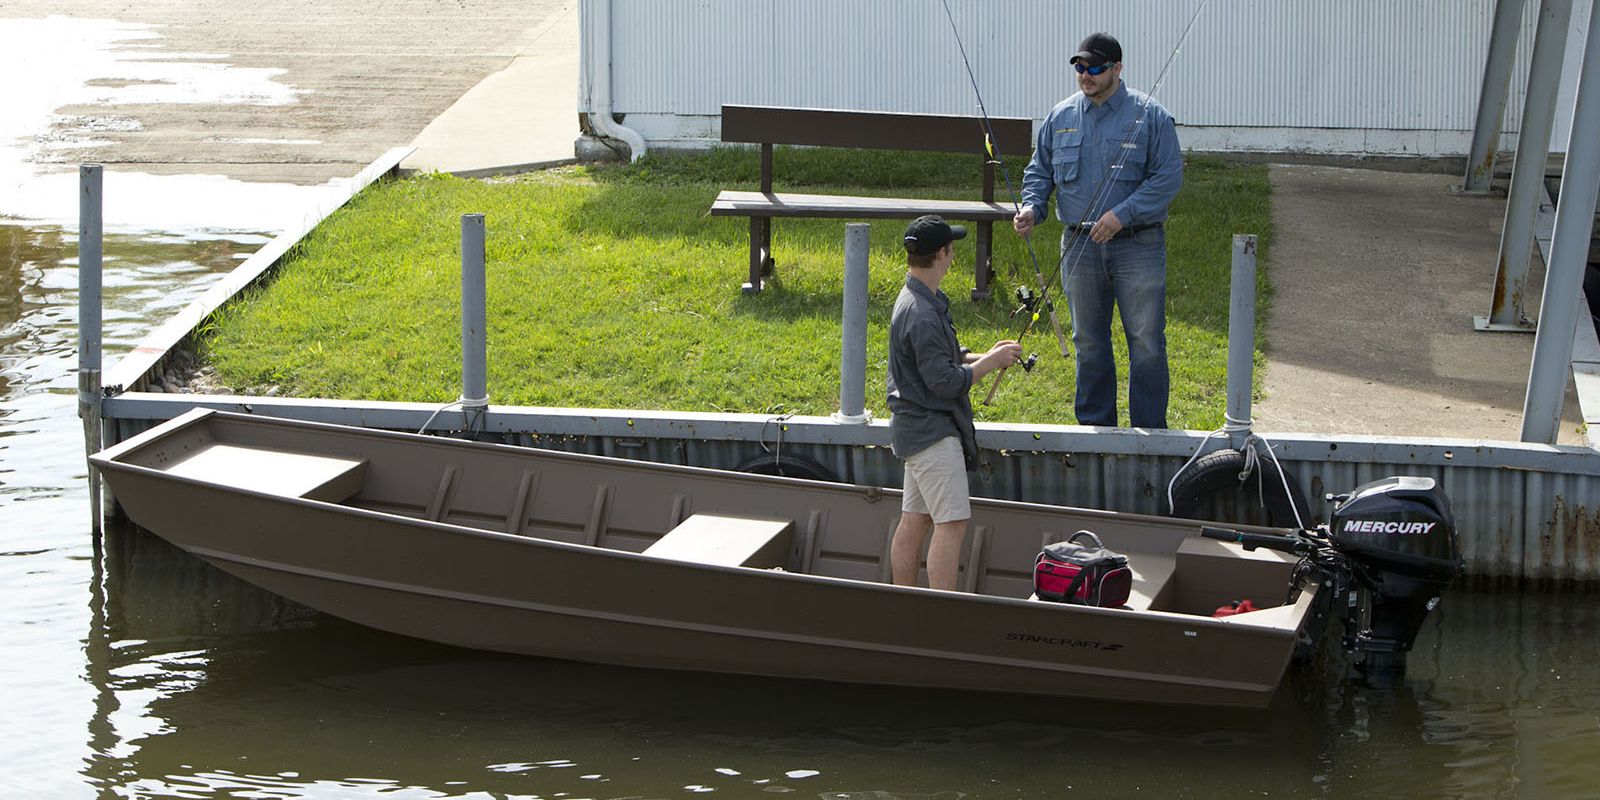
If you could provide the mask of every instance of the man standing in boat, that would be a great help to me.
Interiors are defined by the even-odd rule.
[[[1116,368],[1111,341],[1112,305],[1119,307],[1129,351],[1129,410],[1132,427],[1165,428],[1170,384],[1165,335],[1165,293],[1166,259],[1163,223],[1182,182],[1182,157],[1172,116],[1148,95],[1128,88],[1121,81],[1123,52],[1119,42],[1109,34],[1095,33],[1084,39],[1070,60],[1081,90],[1054,107],[1038,129],[1034,154],[1024,173],[1021,207],[1014,219],[1014,229],[1024,237],[1043,218],[1052,192],[1057,195],[1057,216],[1065,225],[1061,243],[1061,273],[1070,308],[1077,365],[1075,416],[1079,425],[1117,426]]]
[[[938,288],[954,260],[953,242],[966,236],[965,227],[948,225],[941,217],[930,215],[915,219],[903,234],[908,263],[907,278],[895,304],[891,318],[887,392],[893,453],[905,463],[902,514],[892,541],[891,556],[894,584],[915,586],[923,545],[933,531],[927,562],[930,587],[954,591],[961,547],[971,514],[967,470],[975,461],[977,452],[969,392],[974,383],[993,370],[1015,363],[1022,349],[1016,341],[1002,340],[981,356],[960,347],[949,312],[949,297]]]

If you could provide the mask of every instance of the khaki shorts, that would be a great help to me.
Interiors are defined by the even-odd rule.
[[[961,445],[956,437],[947,437],[908,458],[905,463],[902,510],[909,513],[930,515],[936,524],[970,519],[971,511],[968,477]]]

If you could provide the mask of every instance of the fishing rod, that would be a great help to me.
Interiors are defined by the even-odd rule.
[[[1039,294],[1035,295],[1025,286],[1017,288],[1017,296],[1021,304],[1013,316],[1025,310],[1030,313],[1018,341],[1039,320],[1041,307],[1049,319],[1057,339],[1060,354],[1065,357],[1070,353],[1067,341],[1047,291],[1047,283],[1038,261],[1029,235],[1023,237],[1035,278],[1039,286]],[[1002,159],[995,141],[992,125],[952,13],[948,0],[942,0],[961,57],[978,102],[981,123],[985,137],[985,148],[990,161],[1002,174],[1013,203],[1014,214],[1021,213],[1020,196]],[[1001,367],[982,404],[990,405],[1007,367]],[[1039,357],[1035,353],[1017,360],[1029,373],[1037,363]]]
[[[1111,176],[1124,167],[1131,150],[1128,146],[1137,135],[1155,95],[1159,90],[1175,58],[1209,0],[1202,0],[1166,60],[1156,80],[1141,106],[1140,113],[1119,145],[1117,159],[1098,181],[1083,215],[1073,227],[1072,242],[1058,261],[1056,269],[1048,281],[1041,275],[1028,233],[1023,235],[1039,286],[1039,294],[1035,295],[1025,287],[1018,287],[1017,294],[1021,305],[1013,315],[1026,311],[1030,312],[1016,340],[1020,342],[1038,321],[1040,307],[1046,309],[1056,333],[1061,354],[1066,357],[1068,349],[1049,297],[1049,289],[1065,265],[1068,271],[1064,280],[1070,280],[1088,245],[1080,246],[1080,239],[1088,240],[1088,232],[1109,193]],[[992,129],[982,97],[947,0],[942,0],[960,54],[977,98],[990,155],[1001,168],[1012,196],[1014,209],[1020,215],[1020,198],[994,147]],[[983,405],[990,405],[1007,370],[1001,367],[983,401]],[[1018,360],[1028,373],[1037,362],[1037,354],[1030,354],[1027,358]],[[1070,264],[1066,260],[1076,251]]]

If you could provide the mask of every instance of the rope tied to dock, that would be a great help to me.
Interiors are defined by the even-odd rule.
[[[1244,457],[1243,465],[1238,474],[1238,481],[1242,484],[1259,468],[1263,449],[1276,471],[1285,497],[1292,498],[1294,493],[1275,451],[1275,446],[1265,437],[1251,430],[1252,419],[1238,420],[1224,413],[1224,425],[1208,433],[1185,464],[1174,473],[1168,484],[1166,494],[1168,510],[1175,508],[1174,497],[1174,488],[1179,478],[1201,457],[1206,445],[1212,438],[1233,433],[1244,432],[1248,435],[1238,450]],[[1306,521],[1300,513],[1299,504],[1290,500],[1289,506],[1293,512],[1296,526],[1301,529],[1307,529]],[[1266,507],[1265,491],[1261,481],[1257,482],[1258,505]]]

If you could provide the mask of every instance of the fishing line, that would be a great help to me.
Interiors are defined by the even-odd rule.
[[[1021,213],[1020,196],[1002,159],[993,134],[992,125],[956,24],[948,0],[942,0],[959,52],[975,94],[980,112],[980,120],[984,131],[986,151],[991,161],[1001,173],[1012,199],[1014,215]],[[1057,339],[1059,351],[1063,357],[1068,356],[1068,345],[1048,294],[1047,283],[1040,267],[1029,235],[1024,234],[1023,238],[1040,292],[1039,300],[1028,309],[1031,313],[1016,341],[1020,341],[1026,333],[1039,319],[1038,307],[1042,306],[1049,317]],[[1006,368],[1001,368],[984,402],[988,404]],[[1032,366],[1025,362],[1025,368]]]

